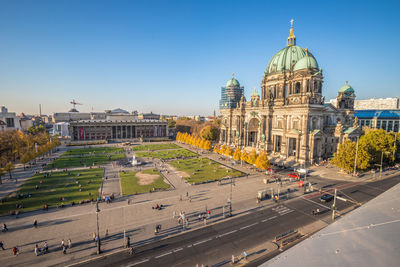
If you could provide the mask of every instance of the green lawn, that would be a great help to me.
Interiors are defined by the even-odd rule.
[[[101,168],[64,172],[54,172],[48,177],[44,177],[44,174],[37,174],[25,182],[20,188],[18,192],[7,197],[5,199],[0,205],[0,214],[9,214],[10,210],[18,210],[21,212],[42,209],[44,204],[48,204],[49,207],[64,203],[64,205],[70,204],[73,201],[78,204],[81,200],[96,199],[98,196],[99,190],[103,174],[103,169]],[[25,197],[18,199],[17,196],[21,194],[26,194],[27,196],[30,192],[31,198]],[[16,209],[16,204],[21,204],[25,208],[21,209]],[[62,197],[65,197],[64,201],[60,201]],[[81,185],[81,191],[79,191],[79,185]],[[36,185],[40,188],[36,190]],[[41,180],[43,184],[39,184]]]
[[[99,155],[87,156],[65,157],[61,157],[55,160],[47,166],[44,168],[48,170],[53,169],[57,169],[55,168],[61,169],[73,167],[82,167],[86,166],[99,165],[118,160],[125,158],[125,154],[112,154],[108,155]]]
[[[64,153],[63,154],[62,156],[76,155],[95,154],[104,154],[119,153],[123,152],[123,149],[122,148],[112,147],[97,147],[93,148],[86,148],[70,149]]]
[[[158,177],[153,183],[146,185],[142,185],[138,184],[138,177],[136,177],[137,172],[132,171],[130,172],[120,172],[121,182],[122,191],[123,195],[129,195],[137,193],[143,193],[148,192],[154,188],[157,189],[166,189],[170,187],[170,185],[164,182],[163,178],[156,169],[150,169],[142,171],[142,173],[149,174],[153,174],[158,175]]]
[[[181,147],[173,143],[167,143],[165,144],[151,144],[145,145],[133,146],[132,149],[134,151],[150,151],[157,150],[170,149],[174,149],[179,148]]]
[[[199,183],[207,181],[213,181],[220,180],[226,177],[236,177],[243,176],[244,173],[224,166],[216,162],[210,160],[206,158],[191,158],[193,159],[175,160],[169,163],[171,165],[180,171],[187,173],[190,176],[185,178],[189,183]]]
[[[157,158],[162,159],[168,159],[183,158],[194,157],[198,156],[197,154],[188,150],[184,149],[171,149],[169,150],[165,150],[146,152],[137,152],[136,155],[138,157]]]

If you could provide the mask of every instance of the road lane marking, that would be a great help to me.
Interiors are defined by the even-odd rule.
[[[212,240],[212,238],[211,238],[204,240],[194,243],[193,246],[195,246],[206,242]]]
[[[288,210],[288,211],[280,213],[280,216],[282,216],[290,213],[294,211],[292,210]]]
[[[180,248],[173,250],[173,252],[177,252],[183,250],[183,248]]]
[[[223,236],[231,234],[236,232],[238,230],[234,230],[220,235],[217,237],[223,237]]]
[[[265,222],[269,220],[271,220],[277,218],[277,216],[272,216],[274,217],[271,217],[267,219],[262,220],[261,222]]]
[[[172,251],[156,256],[155,258],[160,258],[164,256],[168,255],[172,253]]]
[[[125,266],[127,267],[130,267],[136,265],[149,261],[149,259],[146,259],[141,261]]]
[[[253,226],[259,223],[254,223],[249,225],[239,228],[241,229],[239,230],[242,230]]]
[[[191,245],[186,246],[189,248],[193,246]]]

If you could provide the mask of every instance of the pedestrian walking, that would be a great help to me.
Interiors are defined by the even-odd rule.
[[[8,229],[5,223],[4,223],[2,227],[2,232],[4,232],[8,231]]]
[[[65,254],[66,254],[67,250],[67,247],[64,245],[62,249],[62,253]]]
[[[107,239],[108,235],[108,229],[106,229],[105,236]]]
[[[35,247],[34,252],[37,257],[39,255],[39,251],[38,244],[36,244]]]
[[[2,248],[2,250],[5,250],[4,246],[3,241],[0,241],[0,248]]]
[[[14,246],[12,250],[13,254],[14,255],[16,256],[17,254],[18,256],[19,250],[16,245],[15,248]]]
[[[126,243],[126,247],[129,248],[130,246],[130,238],[128,235]]]
[[[245,250],[243,253],[244,260],[245,258],[247,261],[247,254]]]
[[[68,239],[68,247],[70,250],[72,246],[72,242],[71,239]]]
[[[63,249],[65,245],[65,243],[63,239],[62,238],[61,245],[62,250]]]
[[[35,218],[33,225],[36,229],[38,225],[38,223],[36,219]]]
[[[46,240],[44,243],[43,249],[44,253],[47,253],[48,251],[48,244]]]
[[[93,241],[95,241],[96,237],[96,235],[93,231],[92,236]]]

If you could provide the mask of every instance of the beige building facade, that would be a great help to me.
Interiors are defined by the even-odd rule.
[[[302,164],[314,163],[330,157],[336,150],[338,145],[346,139],[356,139],[360,131],[354,120],[354,90],[347,84],[339,90],[336,106],[324,103],[324,98],[322,94],[323,82],[323,73],[315,58],[309,50],[296,46],[296,39],[293,33],[293,24],[287,41],[287,46],[274,55],[268,65],[261,82],[261,97],[255,88],[248,102],[243,94],[239,81],[232,77],[221,91],[220,112],[222,116],[220,139],[220,143],[248,150],[255,149],[268,151],[271,157],[281,158],[289,162],[296,162]]]

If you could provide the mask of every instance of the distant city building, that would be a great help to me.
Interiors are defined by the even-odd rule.
[[[5,131],[7,127],[7,125],[4,121],[0,120],[0,131]]]
[[[376,129],[383,129],[389,132],[399,132],[400,118],[400,109],[393,109],[391,110],[356,110],[354,115],[358,121],[358,125],[362,127],[368,127]]]
[[[57,135],[63,138],[65,138],[70,137],[69,130],[69,123],[67,122],[60,122],[53,124],[52,135]]]
[[[354,122],[354,102],[355,96],[354,89],[347,84],[339,89],[336,105],[324,104],[322,93],[323,76],[322,71],[312,53],[308,50],[296,45],[296,39],[291,28],[286,47],[277,52],[269,62],[262,79],[260,96],[255,88],[248,102],[241,90],[240,84],[233,76],[221,90],[220,111],[222,117],[221,121],[220,144],[239,147],[248,150],[267,150],[276,160],[283,159],[290,162],[311,163],[329,158],[346,139],[355,140],[361,134],[361,130]]]
[[[22,130],[19,116],[17,116],[15,112],[8,112],[8,110],[5,106],[1,106],[0,120],[4,122],[6,125],[6,129],[10,129],[12,130],[16,129],[18,130]]]
[[[364,100],[355,100],[354,105],[354,109],[357,110],[387,110],[400,109],[399,103],[399,99],[400,98],[397,97],[393,98],[379,98],[375,99],[375,98]],[[336,99],[331,99],[329,102],[334,105],[336,105]]]
[[[34,124],[33,116],[28,116],[23,113],[21,113],[19,117],[20,117],[20,124],[23,131],[27,131],[28,128],[35,125]]]
[[[55,123],[62,122],[66,122],[82,120],[91,120],[102,119],[106,119],[106,113],[104,112],[93,112],[89,113],[71,112],[57,112],[52,115],[52,122]]]
[[[141,120],[145,119],[156,120],[160,120],[160,116],[159,114],[155,114],[151,112],[149,113],[143,113],[138,115],[138,119],[142,119]]]

